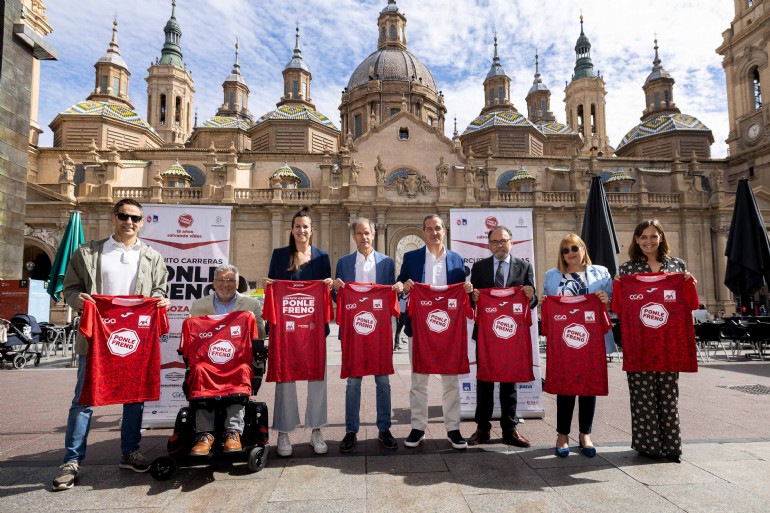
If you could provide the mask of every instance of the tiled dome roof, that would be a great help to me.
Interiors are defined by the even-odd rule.
[[[680,131],[712,132],[707,127],[695,117],[684,114],[662,114],[644,121],[630,130],[623,138],[617,148],[617,150],[632,142],[655,135]]]
[[[239,128],[243,130],[247,130],[252,127],[251,122],[247,119],[231,116],[214,116],[203,123],[201,127],[212,128]]]
[[[125,106],[125,105],[107,102],[88,100],[76,104],[60,114],[62,115],[78,115],[101,116],[125,122],[154,131],[151,126],[134,111]]]
[[[536,127],[525,117],[517,112],[511,111],[498,111],[481,115],[472,121],[465,130],[462,135],[466,135],[495,126],[527,126]]]
[[[324,115],[316,111],[305,106],[289,105],[283,105],[274,110],[263,115],[255,122],[253,127],[269,120],[310,120],[332,129],[338,130],[332,122]]]

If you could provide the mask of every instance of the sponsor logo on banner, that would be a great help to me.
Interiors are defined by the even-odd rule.
[[[166,372],[164,376],[167,381],[173,381],[171,382],[179,381],[184,379],[184,373],[177,371],[169,371],[171,372]]]
[[[449,327],[450,323],[449,315],[445,311],[441,310],[432,310],[427,316],[426,320],[428,328],[432,331],[439,333],[446,331]]]
[[[515,334],[517,329],[517,325],[513,318],[509,316],[500,316],[493,321],[493,330],[497,337],[503,339],[507,339],[513,337]]]
[[[579,324],[573,323],[564,328],[562,337],[565,343],[570,347],[575,349],[579,349],[585,346],[588,341],[589,335],[585,327]]]
[[[596,322],[595,316],[595,312],[593,311],[585,311],[584,314],[585,322],[588,323],[592,323]]]
[[[315,298],[311,295],[300,293],[296,293],[285,296],[282,300],[282,311],[284,315],[288,315],[297,318],[312,316],[315,311]]]
[[[485,219],[484,224],[488,230],[492,230],[496,228],[498,226],[499,222],[497,218],[493,216],[490,216]]]
[[[462,391],[465,392],[470,392],[471,390],[471,383],[469,382],[463,382],[462,385]]]
[[[666,324],[668,317],[668,312],[664,306],[658,303],[647,303],[640,311],[640,319],[645,326],[656,329]]]
[[[138,327],[150,327],[151,320],[151,316],[149,315],[140,315],[138,321]]]
[[[355,315],[353,321],[353,327],[356,332],[361,335],[368,335],[372,333],[376,328],[377,322],[373,314],[369,312],[362,312]]]
[[[228,340],[219,340],[209,346],[208,355],[211,361],[216,364],[224,364],[231,360],[235,354],[235,346]]]
[[[183,228],[188,228],[193,225],[194,221],[194,219],[192,215],[188,213],[187,213],[180,215],[178,218],[178,224]]]
[[[382,300],[380,299],[376,299],[374,300],[373,301],[373,308],[378,310],[382,309]]]
[[[140,339],[135,331],[129,329],[121,328],[110,334],[107,344],[109,351],[114,355],[122,357],[128,356],[136,351],[140,343]]]
[[[675,302],[677,297],[676,290],[664,290],[663,297],[664,301],[671,301]]]
[[[240,337],[241,335],[241,327],[239,326],[231,326],[230,329],[230,335],[233,337]]]

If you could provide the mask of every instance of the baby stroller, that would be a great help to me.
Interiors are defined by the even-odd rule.
[[[34,361],[35,366],[40,365],[41,351],[32,350],[31,346],[34,344],[36,350],[40,342],[41,328],[34,316],[23,314],[15,314],[10,321],[0,318],[0,354],[1,360],[0,365],[9,361],[15,369],[23,369],[29,361]]]
[[[155,479],[161,481],[170,479],[180,466],[195,466],[216,458],[233,457],[238,458],[246,454],[249,469],[254,472],[260,472],[266,465],[269,451],[268,410],[266,403],[252,400],[250,396],[243,394],[236,394],[227,396],[216,396],[203,399],[189,399],[189,406],[181,408],[176,417],[174,432],[167,442],[168,456],[161,456],[153,461],[149,472]],[[227,406],[233,404],[245,404],[244,419],[245,423],[241,441],[243,448],[240,452],[230,453],[223,453],[222,436],[224,432],[224,420]],[[195,411],[199,408],[213,409],[216,417],[214,436],[217,441],[208,456],[191,456],[190,452],[196,441]],[[256,396],[261,385],[267,359],[267,349],[263,340],[253,340],[251,344],[253,377],[251,383],[251,397]],[[190,373],[188,361],[188,368],[185,378],[186,383]],[[184,393],[188,394],[187,386]]]

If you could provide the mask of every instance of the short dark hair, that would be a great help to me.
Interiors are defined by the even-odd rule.
[[[445,228],[446,226],[442,217],[438,214],[430,214],[423,219],[422,228],[424,231],[426,226],[426,222],[430,219],[436,218],[437,219],[441,222],[442,228]]]
[[[141,204],[135,200],[130,198],[124,198],[117,202],[114,206],[113,213],[118,214],[120,208],[125,205],[129,205],[137,207],[141,211],[143,211],[143,208]]]
[[[504,230],[508,235],[510,237],[512,237],[512,233],[510,229],[503,225],[498,225],[494,228],[489,230],[488,233],[488,240],[491,240],[492,233],[497,230],[500,229]]]

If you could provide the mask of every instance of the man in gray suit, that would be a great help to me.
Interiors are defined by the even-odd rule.
[[[342,257],[338,260],[333,285],[336,300],[336,290],[344,286],[346,282],[373,283],[391,286],[400,293],[401,288],[394,285],[395,281],[395,265],[391,258],[374,250],[375,228],[367,218],[358,218],[351,224],[351,233],[358,250]],[[391,422],[391,403],[389,375],[375,376],[378,441],[385,448],[393,450],[399,446],[390,432]],[[346,391],[346,434],[339,447],[340,452],[350,452],[356,444],[360,421],[360,403],[361,377],[348,377]]]
[[[193,302],[190,312],[191,317],[206,315],[218,315],[227,314],[234,311],[251,311],[256,318],[258,329],[258,339],[265,339],[264,321],[261,317],[262,309],[258,300],[238,293],[239,271],[234,265],[222,264],[215,271],[215,276],[213,285],[214,293]],[[224,452],[237,452],[243,448],[239,437],[243,434],[245,406],[242,404],[233,404],[228,406],[226,410]],[[215,411],[201,408],[196,411],[196,428],[198,436],[190,454],[196,456],[208,455],[215,440],[213,435],[215,420]]]

